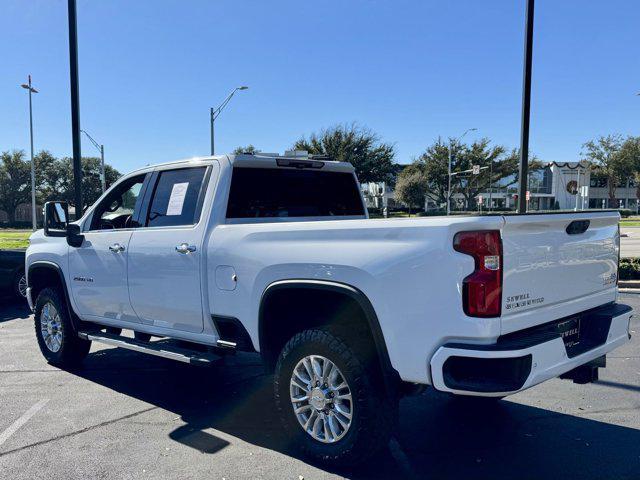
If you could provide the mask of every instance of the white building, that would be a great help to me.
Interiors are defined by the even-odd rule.
[[[607,179],[597,174],[597,169],[586,162],[551,162],[546,164],[544,168],[530,173],[529,180],[529,210],[575,209],[628,208],[634,210],[638,210],[638,202],[635,183],[632,179],[625,180],[616,187],[615,195],[616,199],[615,204],[609,205],[609,191],[607,185]],[[515,209],[517,201],[517,174],[502,180],[494,188],[480,194],[482,198],[483,209],[488,209],[491,203],[495,209]]]

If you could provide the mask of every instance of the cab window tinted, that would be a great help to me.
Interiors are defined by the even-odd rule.
[[[126,180],[114,188],[98,205],[95,210],[91,226],[91,230],[103,230],[129,228],[134,228],[138,226],[134,221],[134,213],[139,206],[141,189],[146,175],[140,175]]]
[[[193,225],[199,221],[200,209],[199,200],[206,168],[200,167],[175,170],[160,171],[151,203],[146,224],[148,227]]]
[[[234,168],[232,176],[231,187],[226,218],[296,217],[345,216],[360,216],[365,214],[357,183],[353,174],[338,172],[324,172],[315,170],[265,169],[255,168]]]

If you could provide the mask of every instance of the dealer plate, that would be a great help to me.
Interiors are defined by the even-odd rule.
[[[570,348],[576,345],[580,342],[580,318],[573,318],[568,320],[561,322],[557,324],[558,331],[562,338],[566,348]]]

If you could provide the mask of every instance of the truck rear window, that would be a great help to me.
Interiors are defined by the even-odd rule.
[[[227,214],[227,218],[303,217],[363,216],[364,212],[359,190],[354,175],[350,173],[302,170],[249,168],[237,168],[233,169]]]

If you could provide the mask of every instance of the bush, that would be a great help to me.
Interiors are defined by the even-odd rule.
[[[628,209],[619,209],[619,212],[622,218],[626,218],[630,217],[633,213],[632,210]]]
[[[619,271],[619,280],[640,280],[640,258],[623,258],[620,260]]]
[[[15,221],[13,222],[4,222],[0,223],[0,228],[21,229],[32,229],[32,221]],[[42,228],[42,222],[38,220],[37,224],[38,228]]]

